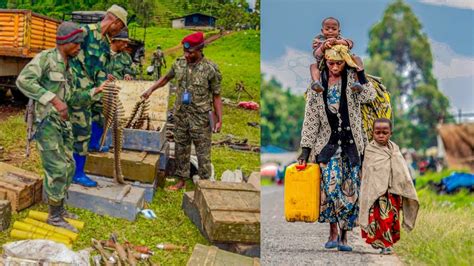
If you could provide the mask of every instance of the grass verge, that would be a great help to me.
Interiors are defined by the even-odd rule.
[[[466,191],[461,191],[452,195],[439,195],[432,191],[427,184],[430,179],[437,182],[451,173],[451,169],[438,173],[428,174],[417,179],[417,189],[420,202],[420,208],[415,228],[412,232],[407,232],[402,229],[401,239],[395,246],[396,252],[406,264],[413,265],[471,265],[474,260],[474,196]]]

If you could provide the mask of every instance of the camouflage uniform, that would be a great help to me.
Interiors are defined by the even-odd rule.
[[[111,52],[111,59],[109,65],[108,72],[112,73],[113,76],[120,80],[123,80],[125,75],[127,74],[133,77],[135,76],[135,73],[133,69],[132,71],[132,59],[130,55],[126,52],[114,53],[116,52]]]
[[[156,79],[157,81],[160,77],[161,79],[161,67],[166,64],[165,58],[164,54],[161,49],[157,49],[153,54],[152,63],[156,72]]]
[[[71,65],[75,76],[76,89],[72,94],[78,93],[80,94],[91,91],[94,87],[99,87],[107,78],[107,66],[110,60],[110,40],[105,36],[102,37],[100,23],[86,25],[81,28],[84,30],[84,41],[81,45],[81,51],[78,56],[70,60]],[[71,121],[73,129],[74,141],[74,152],[83,155],[87,154],[91,131],[91,120],[97,122],[102,126],[104,119],[102,113],[102,104],[100,94],[86,101],[78,102],[73,99],[70,103],[70,107]]]
[[[198,175],[202,178],[206,179],[210,177],[211,171],[211,141],[212,131],[210,123],[210,112],[212,111],[213,95],[220,95],[221,85],[221,74],[216,64],[204,58],[195,64],[188,64],[183,56],[176,60],[168,74],[168,78],[176,78],[177,82],[177,95],[175,115],[175,156],[177,159],[177,164],[176,175],[182,178],[187,178],[190,174],[190,164],[191,142],[193,142],[196,148],[199,168]],[[191,94],[191,104],[188,105],[181,103],[181,98],[186,88]]]
[[[35,56],[30,63],[25,66],[18,77],[16,83],[21,92],[35,101],[35,121],[34,126],[36,130],[35,137],[45,173],[44,186],[46,193],[51,204],[59,204],[65,196],[67,189],[71,183],[74,172],[75,164],[72,155],[73,138],[71,124],[69,121],[63,121],[55,108],[49,102],[56,96],[64,102],[67,102],[71,98],[72,75],[71,68],[67,69],[61,56],[56,48],[43,51]]]

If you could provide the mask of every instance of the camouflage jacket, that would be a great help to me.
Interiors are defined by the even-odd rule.
[[[187,63],[184,57],[180,57],[175,61],[167,75],[171,78],[176,78],[177,82],[177,92],[176,109],[179,110],[183,108],[183,104],[181,102],[181,98],[186,89],[191,95],[191,104],[183,110],[200,113],[212,111],[213,95],[219,95],[221,90],[221,82],[222,76],[216,64],[205,58],[194,64],[187,64]]]
[[[134,70],[132,70],[132,59],[130,55],[126,52],[124,52],[116,53],[111,51],[111,59],[109,64],[108,71],[110,73],[115,77],[120,80],[124,79],[124,76],[127,74],[132,76],[134,78],[135,74]]]
[[[152,61],[151,63],[156,67],[158,67],[166,64],[164,53],[162,51],[157,49],[153,54]]]
[[[100,86],[107,78],[107,66],[110,60],[110,42],[107,36],[101,36],[100,22],[96,24],[88,24],[83,26],[84,34],[84,41],[81,45],[81,51],[78,56],[71,60],[71,66],[75,75],[75,83],[78,93],[84,93],[84,90],[89,91],[94,87]],[[73,106],[77,106],[87,104],[87,103],[80,104],[80,103],[73,102]]]
[[[57,49],[54,48],[43,51],[35,56],[23,69],[17,78],[16,83],[21,92],[35,101],[35,121],[39,122],[52,113],[57,114],[57,110],[53,108],[50,102],[56,96],[64,102],[70,101],[71,93],[71,88],[73,84],[73,76],[71,68],[66,68],[62,57]],[[83,97],[90,97],[90,95],[80,95]]]

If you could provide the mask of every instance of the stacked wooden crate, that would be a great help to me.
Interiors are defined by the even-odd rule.
[[[205,180],[200,180],[197,184],[195,192],[186,192],[183,199],[183,209],[187,216],[194,222],[201,232],[210,242],[219,247],[228,250],[251,256],[259,256],[260,230],[260,191],[251,184],[247,183],[238,183],[216,182]]]
[[[41,201],[42,197],[42,177],[33,173],[13,166],[5,163],[0,163],[0,194],[11,202],[12,211],[17,212],[31,206],[32,205]]]

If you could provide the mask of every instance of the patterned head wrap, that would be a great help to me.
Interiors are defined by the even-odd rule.
[[[325,59],[327,60],[344,61],[351,67],[357,68],[357,65],[353,60],[349,52],[349,48],[347,46],[343,45],[335,45],[330,48],[331,49],[326,49],[325,52]]]

